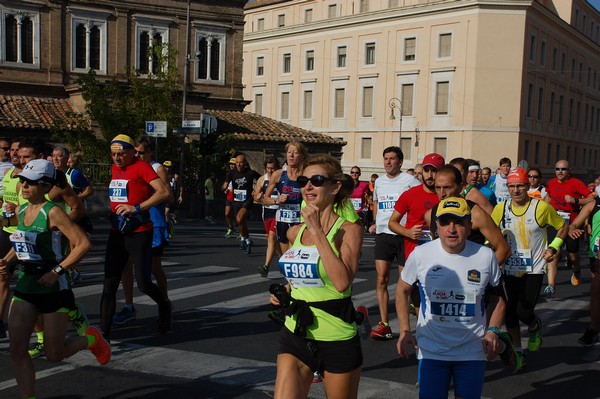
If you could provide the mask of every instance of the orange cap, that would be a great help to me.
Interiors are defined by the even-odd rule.
[[[526,183],[528,183],[528,175],[526,170],[522,168],[517,168],[515,169],[510,171],[507,177],[507,184]]]

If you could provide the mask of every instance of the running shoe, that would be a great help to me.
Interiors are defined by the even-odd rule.
[[[172,306],[169,300],[168,303],[161,311],[159,307],[159,333],[164,334],[168,332],[171,328],[172,320]]]
[[[513,373],[516,373],[518,370],[517,366],[516,357],[517,356],[512,343],[512,339],[510,335],[506,332],[501,332],[498,337],[505,345],[505,350],[498,355],[506,366],[511,365],[513,368]]]
[[[28,352],[30,357],[33,359],[40,357],[44,355],[44,344],[39,342],[35,342],[29,346]]]
[[[571,277],[571,284],[574,286],[578,286],[580,283],[580,277],[581,279],[580,273],[576,273],[574,271]]]
[[[578,343],[584,346],[592,346],[596,343],[600,342],[600,337],[598,331],[596,331],[591,328],[587,328],[585,332],[582,337],[578,339]]]
[[[514,373],[518,373],[519,371],[523,370],[527,363],[526,355],[523,352],[515,351],[515,369]]]
[[[246,245],[245,250],[246,254],[250,255],[252,251],[253,242],[251,241],[250,241],[246,243]]]
[[[227,238],[232,238],[234,237],[234,233],[233,229],[229,228],[228,228],[226,233],[225,236]]]
[[[268,276],[269,271],[269,267],[267,265],[263,265],[258,267],[258,272],[261,276],[262,277],[267,278]]]
[[[88,349],[94,354],[100,364],[103,365],[107,364],[110,360],[111,356],[111,349],[110,345],[103,336],[99,328],[92,326],[86,330],[86,335],[93,335],[96,340]]]
[[[368,314],[368,310],[363,306],[358,306],[356,309],[356,322],[358,334],[363,341],[370,337],[372,329],[369,319]]]
[[[322,382],[323,379],[321,374],[317,371],[314,372],[312,383],[318,383]]]
[[[68,314],[69,319],[71,323],[77,332],[78,335],[81,336],[85,335],[87,330],[90,325],[85,312],[82,307],[80,303],[76,302],[75,305],[76,305],[75,309],[70,310]]]
[[[547,286],[544,290],[544,294],[547,299],[549,299],[554,298],[555,294],[555,289],[551,285],[547,285]]]
[[[370,335],[372,339],[379,340],[388,340],[393,338],[391,328],[386,324],[382,322],[379,322],[376,328],[372,330]]]
[[[118,325],[123,324],[127,322],[136,320],[136,311],[134,307],[128,308],[129,307],[124,307],[121,311],[113,316],[113,323]]]
[[[245,239],[241,239],[240,242],[240,250],[246,250],[247,246],[247,244]]]
[[[537,322],[537,328],[533,331],[529,330],[528,349],[530,352],[534,352],[539,350],[541,346],[542,342],[542,336],[541,332],[542,324],[540,319],[538,317]]]

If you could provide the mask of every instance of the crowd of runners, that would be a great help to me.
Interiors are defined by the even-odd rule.
[[[527,366],[527,357],[539,350],[543,341],[543,324],[534,311],[540,294],[552,299],[557,293],[557,267],[562,258],[571,270],[570,284],[580,285],[583,264],[578,253],[583,241],[587,242],[592,280],[590,296],[591,322],[578,341],[587,347],[599,342],[600,312],[600,280],[597,276],[600,233],[598,181],[587,184],[572,176],[567,159],[555,163],[555,175],[543,186],[541,169],[513,167],[509,158],[501,158],[495,172],[472,159],[455,158],[448,161],[436,153],[427,154],[413,170],[403,171],[403,153],[399,147],[388,147],[382,152],[384,173],[361,181],[361,167],[354,166],[344,173],[339,161],[328,155],[310,154],[300,141],[286,144],[284,160],[266,156],[262,174],[251,169],[244,153],[233,154],[222,186],[211,172],[204,184],[207,223],[215,224],[215,189],[225,193],[226,238],[238,236],[240,250],[252,255],[254,247],[246,222],[253,204],[260,204],[267,242],[264,262],[256,268],[261,277],[285,277],[286,284],[271,284],[272,318],[282,326],[278,350],[275,398],[307,397],[311,383],[323,381],[328,398],[357,398],[363,357],[360,339],[388,340],[398,336],[397,353],[404,358],[414,350],[419,360],[418,394],[422,397],[445,397],[452,381],[456,397],[473,398],[481,397],[486,362],[498,356],[515,374]],[[162,335],[171,329],[172,308],[161,258],[169,242],[174,211],[183,201],[183,187],[170,162],[157,163],[153,140],[118,135],[111,141],[110,152],[113,161],[109,191],[111,226],[106,249],[100,327],[91,326],[71,289],[78,279],[77,264],[89,249],[93,227],[86,213],[86,202],[94,193],[93,186],[80,169],[82,157],[61,146],[49,149],[42,141],[26,139],[0,140],[0,161],[3,229],[0,238],[0,333],[8,327],[15,378],[22,398],[35,398],[35,374],[32,359],[44,353],[49,361],[59,361],[87,348],[103,366],[111,359],[110,339],[112,326],[135,319],[133,276],[140,291],[157,303],[157,331]],[[364,234],[375,234],[377,324],[371,325],[366,307],[352,303],[352,284],[357,274]],[[388,284],[394,263],[401,271],[394,299],[399,325],[397,336],[390,325]],[[122,282],[126,305],[116,310],[116,294]],[[10,300],[10,280],[15,273],[18,283]],[[522,346],[521,323],[527,328],[526,348]],[[71,322],[78,336],[67,337],[67,324]],[[417,316],[416,324],[411,326],[410,314]]]

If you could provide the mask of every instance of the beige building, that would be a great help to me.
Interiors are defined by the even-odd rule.
[[[458,156],[480,159],[483,165],[495,167],[501,157],[508,156],[514,164],[523,159],[550,172],[557,159],[568,158],[578,176],[597,174],[600,124],[600,14],[583,0],[259,0],[248,3],[245,8],[243,83],[245,99],[252,101],[245,109],[297,126],[341,138],[348,142],[341,161],[347,170],[354,164],[363,167],[363,174],[382,171],[382,150],[389,145],[401,145],[405,156],[404,168],[414,166],[429,152],[438,152],[448,160]]]

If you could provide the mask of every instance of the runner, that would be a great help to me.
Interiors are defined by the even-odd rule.
[[[169,236],[167,230],[167,225],[165,217],[166,209],[165,202],[149,208],[149,214],[153,225],[152,254],[152,260],[151,271],[153,276],[165,299],[169,302],[168,291],[167,278],[162,265],[162,259],[164,252],[164,248],[169,245]],[[136,312],[133,302],[133,265],[129,260],[122,274],[122,282],[125,304],[121,311],[117,313],[113,316],[113,324],[122,324],[136,319]],[[167,188],[169,183],[167,169],[154,159],[155,149],[154,142],[146,136],[142,136],[137,139],[135,143],[135,154],[138,159],[149,164],[153,169]],[[173,203],[172,193],[171,191],[166,203]]]
[[[587,219],[591,228],[591,233],[589,239],[589,246],[590,268],[592,276],[592,280],[590,286],[590,312],[591,320],[589,325],[583,335],[577,341],[584,346],[592,346],[600,341],[599,333],[600,323],[600,255],[599,249],[600,243],[600,203],[600,198],[596,197],[594,201],[587,203],[569,227],[569,236],[574,239],[579,239],[584,233],[583,227]]]
[[[568,160],[559,160],[555,165],[555,171],[556,177],[548,181],[546,189],[547,193],[545,201],[551,204],[558,213],[566,221],[567,225],[576,218],[579,212],[580,206],[593,201],[594,193],[580,180],[571,176],[569,164]],[[580,282],[580,262],[578,252],[579,252],[580,240],[567,236],[566,242],[567,258],[567,265],[571,267],[573,272],[570,280],[572,285],[577,286]],[[557,271],[558,257],[555,257],[553,261],[548,264],[548,284],[544,291],[546,297],[553,297],[555,294],[555,282]],[[549,239],[554,237],[555,232],[551,230],[549,235]]]
[[[151,275],[153,227],[148,210],[153,206],[163,203],[170,197],[168,189],[150,165],[137,159],[135,155],[134,141],[128,135],[118,135],[111,141],[111,156],[114,162],[112,169],[112,179],[109,186],[109,195],[111,203],[111,227],[106,248],[105,275],[101,304],[101,323],[104,336],[110,339],[112,321],[116,306],[116,295],[124,268],[129,258],[133,261],[136,280],[140,291],[148,295],[158,304],[159,310],[158,330],[162,335],[171,329],[171,303],[166,299],[158,286],[152,282]]]
[[[234,197],[233,202],[233,212],[239,230],[240,238],[240,249],[245,251],[249,255],[252,251],[253,242],[249,237],[246,221],[247,215],[253,203],[252,193],[254,180],[258,180],[260,176],[257,172],[249,168],[244,154],[238,154],[236,157],[236,169],[228,174],[224,186],[228,186],[231,182]]]
[[[400,357],[409,358],[409,347],[415,348],[419,362],[419,398],[447,398],[450,383],[453,379],[455,398],[481,398],[487,360],[491,360],[497,355],[498,341],[496,334],[486,330],[486,318],[483,303],[484,296],[488,285],[497,286],[500,281],[500,268],[492,250],[486,247],[466,240],[471,228],[470,207],[463,198],[452,197],[442,200],[437,208],[435,219],[440,238],[416,248],[408,260],[398,283],[400,335],[397,346]],[[411,286],[418,281],[420,285],[421,300],[425,305],[419,315],[416,328],[416,341],[412,334],[408,313]]]
[[[270,301],[275,306],[284,306],[287,315],[284,326],[281,330],[274,398],[278,399],[295,398],[307,398],[315,370],[323,374],[325,392],[328,398],[357,398],[363,357],[351,299],[352,283],[358,270],[358,261],[362,240],[362,228],[357,224],[348,222],[333,211],[333,203],[343,206],[340,202],[350,194],[344,190],[340,180],[344,179],[339,161],[328,155],[310,157],[301,176],[296,176],[307,205],[302,211],[305,223],[300,226],[291,227],[287,234],[292,246],[280,259],[279,265],[289,284],[279,290],[272,290]],[[348,310],[346,317],[337,316]],[[290,263],[299,264],[297,270]]]
[[[368,213],[368,222],[365,226],[365,231],[368,232],[371,225],[373,225],[375,222],[373,215],[374,211],[373,194],[375,182],[376,180],[379,176],[378,174],[372,174],[369,183],[369,188],[367,194],[367,200],[369,208]]]
[[[231,182],[230,175],[236,168],[236,158],[231,158],[229,161],[229,170],[226,175],[225,180],[227,181],[229,178],[230,183],[223,186],[222,190],[226,197],[225,210],[225,219],[228,227],[226,233],[225,238],[232,238],[235,236],[234,227],[234,222],[235,218],[232,211],[234,199],[234,195]]]
[[[521,346],[521,336],[519,322],[526,324],[529,332],[528,347],[529,352],[538,351],[542,343],[542,321],[534,312],[540,291],[546,264],[556,256],[567,233],[568,225],[548,203],[529,197],[528,192],[530,186],[526,169],[516,168],[507,175],[507,185],[511,198],[497,205],[494,209],[492,217],[503,233],[512,251],[512,255],[504,264],[503,271],[507,302],[505,321],[507,329],[512,339],[517,356],[517,372],[526,365],[526,357]],[[557,231],[556,237],[548,246],[547,230],[550,225]]]
[[[490,177],[487,186],[494,191],[495,196],[498,203],[502,202],[510,198],[506,184],[506,180],[507,176],[511,169],[512,162],[509,158],[504,157],[500,159],[498,173]]]
[[[169,186],[171,190],[173,200],[169,203],[166,204],[165,217],[167,221],[171,221],[175,216],[175,212],[178,207],[182,205],[184,192],[183,182],[181,181],[181,177],[176,171],[171,161],[168,160],[163,162],[163,166],[166,168],[169,182]]]
[[[300,209],[302,201],[302,197],[300,188],[297,183],[296,178],[300,175],[300,171],[303,166],[307,156],[307,151],[304,145],[299,142],[288,142],[285,147],[286,155],[286,164],[283,169],[274,172],[272,176],[263,198],[263,204],[268,205],[279,205],[276,215],[276,220],[277,238],[284,253],[290,246],[287,236],[287,232],[289,228],[301,222],[300,217]],[[271,198],[271,196],[276,187],[279,194],[278,199]]]
[[[379,311],[381,319],[376,328],[372,330],[371,335],[372,339],[392,339],[392,331],[389,325],[388,309],[389,299],[388,285],[390,269],[395,258],[401,271],[405,261],[404,250],[404,237],[392,232],[388,227],[389,220],[394,210],[395,203],[406,190],[421,184],[419,180],[412,176],[401,172],[401,168],[403,161],[403,153],[399,147],[387,147],[383,152],[385,175],[378,178],[375,183],[374,192],[374,218],[377,222],[369,228],[369,233],[376,233],[374,255],[375,253],[375,265],[377,273],[377,279],[376,288]]]
[[[209,177],[205,181],[204,185],[205,197],[205,219],[211,224],[216,224],[216,221],[214,217],[215,190],[216,179],[216,175],[213,171],[209,172]]]
[[[449,164],[455,167],[460,171],[462,176],[461,197],[477,204],[489,214],[493,211],[493,207],[490,202],[476,187],[474,183],[470,183],[470,181],[476,181],[477,169],[469,170],[469,163],[463,158],[458,157],[451,160]],[[469,173],[471,173],[471,178],[469,178]]]
[[[419,163],[415,165],[414,172],[414,176],[419,180],[422,182],[423,182],[423,165],[420,163]]]
[[[282,253],[277,240],[276,227],[276,213],[279,205],[262,205],[262,217],[267,237],[267,247],[264,265],[258,266],[258,271],[261,276],[267,278],[271,261],[276,252],[280,257]],[[264,164],[265,170],[265,174],[258,179],[253,195],[254,200],[259,203],[264,203],[263,199],[265,191],[269,184],[271,178],[274,172],[280,169],[279,161],[275,157],[271,156],[266,158]],[[280,195],[276,188],[270,196],[275,199]]]
[[[481,169],[480,162],[476,160],[472,159],[466,159],[468,166],[468,171],[466,177],[468,185],[472,185],[480,191],[488,200],[492,206],[492,207],[496,205],[496,200],[494,192],[490,188],[479,182]]]
[[[35,398],[35,372],[33,363],[28,353],[29,338],[39,314],[43,319],[47,330],[45,344],[47,359],[52,362],[58,362],[84,349],[89,349],[96,357],[99,363],[103,365],[109,361],[111,356],[110,346],[96,327],[88,327],[83,336],[65,340],[69,310],[75,306],[73,294],[65,272],[79,261],[92,246],[85,233],[74,224],[60,207],[45,198],[57,178],[54,166],[46,160],[38,159],[28,163],[18,175],[22,185],[22,195],[28,201],[18,208],[19,222],[16,232],[11,235],[13,249],[0,260],[0,274],[7,273],[8,265],[19,263],[21,268],[9,315],[10,347],[18,389],[22,398]],[[62,251],[56,251],[53,230],[59,230],[73,245],[73,249],[66,258],[62,258]]]
[[[353,190],[350,196],[350,200],[363,225],[366,223],[367,217],[368,208],[367,197],[369,186],[367,182],[361,181],[359,179],[361,175],[361,169],[357,166],[352,166],[350,174],[353,184]]]
[[[491,170],[489,167],[485,167],[481,169],[480,179],[482,185],[487,187],[490,188],[488,183],[491,176]]]
[[[540,200],[545,200],[547,194],[545,186],[541,185],[542,174],[540,169],[536,167],[530,167],[528,171],[528,176],[530,187],[528,191],[528,195],[532,198]]]

